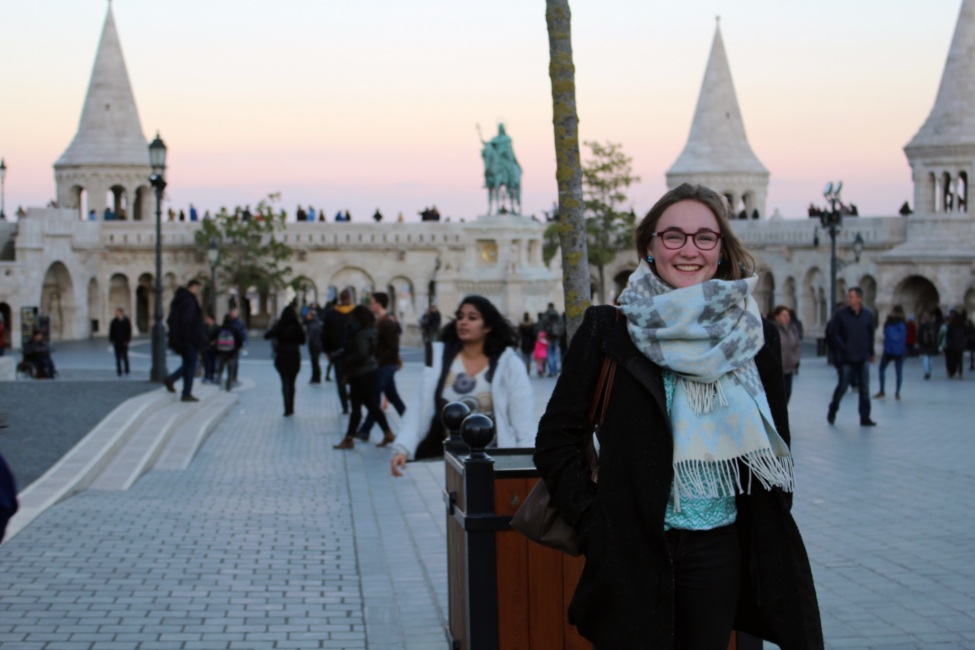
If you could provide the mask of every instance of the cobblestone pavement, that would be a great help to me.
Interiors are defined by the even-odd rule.
[[[49,510],[0,549],[0,646],[5,650],[204,648],[368,648],[380,650],[444,648],[447,613],[442,462],[411,464],[403,480],[388,477],[388,453],[360,443],[353,452],[333,451],[343,429],[333,383],[309,387],[307,363],[300,376],[295,418],[283,419],[277,377],[256,349],[242,365],[241,376],[255,381],[185,471],[151,471],[126,492],[83,492]],[[917,360],[908,361],[903,400],[873,400],[876,428],[860,429],[855,394],[845,398],[834,427],[826,423],[826,407],[836,374],[819,359],[807,359],[797,380],[791,408],[799,488],[794,511],[810,551],[829,648],[975,648],[975,519],[968,499],[975,486],[971,437],[975,379],[948,382],[941,367],[932,381],[923,381]],[[533,379],[539,415],[552,388],[552,379]],[[398,377],[403,394],[411,393],[418,366],[409,362]]]

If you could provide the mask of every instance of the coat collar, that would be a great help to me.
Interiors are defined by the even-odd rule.
[[[661,369],[644,356],[633,343],[628,333],[625,316],[615,320],[611,331],[603,339],[603,352],[615,360],[620,368],[624,369],[648,390],[660,408],[662,413],[667,414],[666,401],[663,384]]]

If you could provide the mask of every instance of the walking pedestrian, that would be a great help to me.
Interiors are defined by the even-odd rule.
[[[204,314],[204,324],[207,334],[208,344],[203,354],[203,378],[200,383],[207,384],[215,383],[215,373],[217,353],[215,347],[215,342],[221,327],[216,323],[213,315],[208,312]]]
[[[109,333],[109,341],[113,344],[117,372],[117,376],[121,377],[123,373],[128,376],[130,369],[128,354],[128,350],[132,335],[132,328],[130,320],[125,314],[123,309],[120,307],[115,310],[115,316],[110,324]]]
[[[859,413],[861,426],[869,427],[876,426],[876,422],[870,419],[871,411],[869,388],[869,367],[876,359],[874,348],[874,338],[875,324],[873,313],[862,305],[863,293],[859,287],[853,287],[847,293],[847,305],[836,312],[830,322],[829,333],[839,375],[839,380],[828,409],[827,419],[829,423],[833,424],[842,399],[850,383],[856,378],[859,395]]]
[[[938,334],[939,328],[937,323],[935,314],[930,312],[925,315],[921,324],[918,329],[918,352],[921,358],[925,381],[931,379],[931,357],[939,354],[938,343]]]
[[[309,356],[311,361],[312,374],[309,384],[321,384],[321,374],[320,357],[322,353],[322,322],[319,318],[317,308],[313,307],[308,309],[305,315],[305,324],[307,336],[307,343]]]
[[[801,343],[799,333],[791,318],[791,310],[787,307],[780,305],[773,309],[772,316],[779,332],[786,404],[788,404],[791,398],[793,379],[798,368],[801,355]]]
[[[322,348],[325,354],[334,370],[338,394],[343,414],[349,414],[349,400],[346,385],[346,380],[343,374],[343,354],[346,343],[349,315],[354,308],[351,293],[348,289],[343,289],[339,296],[339,302],[326,312],[322,326]]]
[[[238,329],[234,327],[232,314],[228,313],[224,318],[222,325],[214,329],[210,343],[213,351],[215,362],[214,374],[210,380],[214,383],[221,383],[224,369],[227,368],[226,388],[228,392],[232,390],[233,378],[230,368],[236,363],[238,355],[243,345],[243,339]]]
[[[401,417],[405,414],[406,406],[398,392],[395,380],[395,375],[403,365],[400,356],[400,343],[401,329],[399,324],[388,311],[389,297],[386,292],[376,292],[371,295],[369,308],[376,320],[377,342],[376,350],[377,372],[377,402],[382,395]],[[375,419],[369,411],[365,420],[356,433],[357,438],[368,441]]]
[[[277,322],[265,333],[264,338],[273,341],[275,353],[274,365],[281,379],[285,418],[293,415],[294,409],[295,388],[296,378],[300,370],[301,361],[300,348],[306,341],[305,332],[298,318],[296,309],[293,304],[289,304],[283,310]]]
[[[947,374],[950,380],[957,375],[959,379],[963,378],[964,365],[963,360],[966,342],[966,329],[965,325],[966,319],[964,313],[954,308],[950,313],[939,334],[939,347],[944,352]]]
[[[538,333],[535,341],[535,345],[533,353],[533,357],[539,377],[545,377],[546,375],[549,345],[548,336],[544,330]]]
[[[544,327],[548,343],[548,348],[546,361],[549,376],[557,376],[561,371],[561,348],[560,339],[564,333],[564,325],[561,317],[555,308],[553,303],[548,303],[548,308],[544,315],[545,322]]]
[[[790,510],[795,482],[776,325],[762,319],[753,293],[758,283],[757,264],[730,227],[726,199],[708,188],[683,184],[663,196],[640,223],[635,234],[640,262],[619,298],[619,311],[612,306],[590,307],[571,343],[562,372],[539,425],[534,461],[562,518],[580,534],[586,564],[567,612],[569,621],[597,648],[725,650],[734,626],[789,650],[821,650],[824,645],[814,585],[806,551]],[[598,488],[584,451],[593,432],[588,410],[605,360],[616,362],[598,432]]]
[[[529,312],[525,312],[523,316],[523,320],[518,327],[519,349],[526,366],[526,370],[530,375],[537,335],[535,325]]]
[[[443,456],[443,443],[447,434],[440,417],[444,406],[450,402],[465,401],[475,411],[490,417],[495,424],[497,447],[530,447],[534,445],[535,423],[532,414],[534,406],[532,387],[522,361],[514,348],[517,341],[515,329],[488,299],[472,294],[461,301],[454,319],[445,326],[440,334],[440,341],[432,344],[428,350],[427,361],[417,388],[416,399],[410,409],[395,443],[391,466],[392,476],[401,476],[407,461]]]
[[[235,306],[230,309],[231,322],[235,332],[239,335],[241,343],[240,347],[230,360],[227,367],[228,372],[230,376],[231,385],[237,385],[239,382],[238,378],[239,364],[240,357],[247,354],[248,337],[247,328],[240,316],[240,310]]]
[[[182,357],[182,365],[162,381],[169,392],[175,392],[175,380],[183,378],[181,402],[195,402],[199,401],[191,392],[200,353],[209,344],[204,323],[202,310],[198,301],[201,285],[198,280],[193,279],[188,282],[186,286],[178,288],[170,305],[170,312],[167,320],[169,347]]]
[[[337,444],[332,447],[336,449],[345,450],[354,448],[354,436],[361,421],[361,411],[364,406],[382,429],[384,434],[384,440],[377,446],[385,447],[395,439],[379,403],[378,382],[378,363],[376,358],[377,342],[378,337],[375,325],[375,317],[368,307],[359,304],[350,313],[346,345],[342,357],[341,378],[349,382],[349,397],[352,407],[345,437]]]
[[[879,391],[873,398],[878,399],[885,398],[885,377],[887,365],[892,362],[895,364],[896,385],[895,399],[900,400],[903,375],[903,367],[907,352],[907,338],[908,330],[903,308],[899,305],[895,305],[888,316],[883,328],[884,350],[879,366]]]

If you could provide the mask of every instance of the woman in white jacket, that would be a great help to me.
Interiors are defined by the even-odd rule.
[[[516,330],[487,298],[475,295],[464,298],[457,310],[455,319],[446,325],[441,333],[441,343],[434,343],[431,357],[421,376],[415,403],[407,412],[403,425],[393,445],[391,468],[394,476],[399,476],[407,461],[443,455],[443,442],[447,434],[439,418],[444,405],[454,401],[463,401],[472,407],[472,411],[488,415],[495,423],[497,447],[533,447],[538,422],[533,417],[534,403],[531,385],[524,364],[514,349],[517,339]]]

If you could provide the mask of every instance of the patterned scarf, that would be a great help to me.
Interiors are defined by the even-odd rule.
[[[719,498],[750,491],[753,476],[768,490],[775,486],[791,492],[795,488],[791,453],[776,429],[754,358],[764,344],[763,328],[757,303],[751,295],[757,284],[757,276],[735,281],[711,280],[687,288],[675,289],[656,276],[644,263],[639,265],[619,299],[632,341],[649,360],[677,375],[671,415],[674,439],[674,501],[679,511],[680,496]],[[748,487],[743,489],[739,468],[739,460],[749,469]]]

